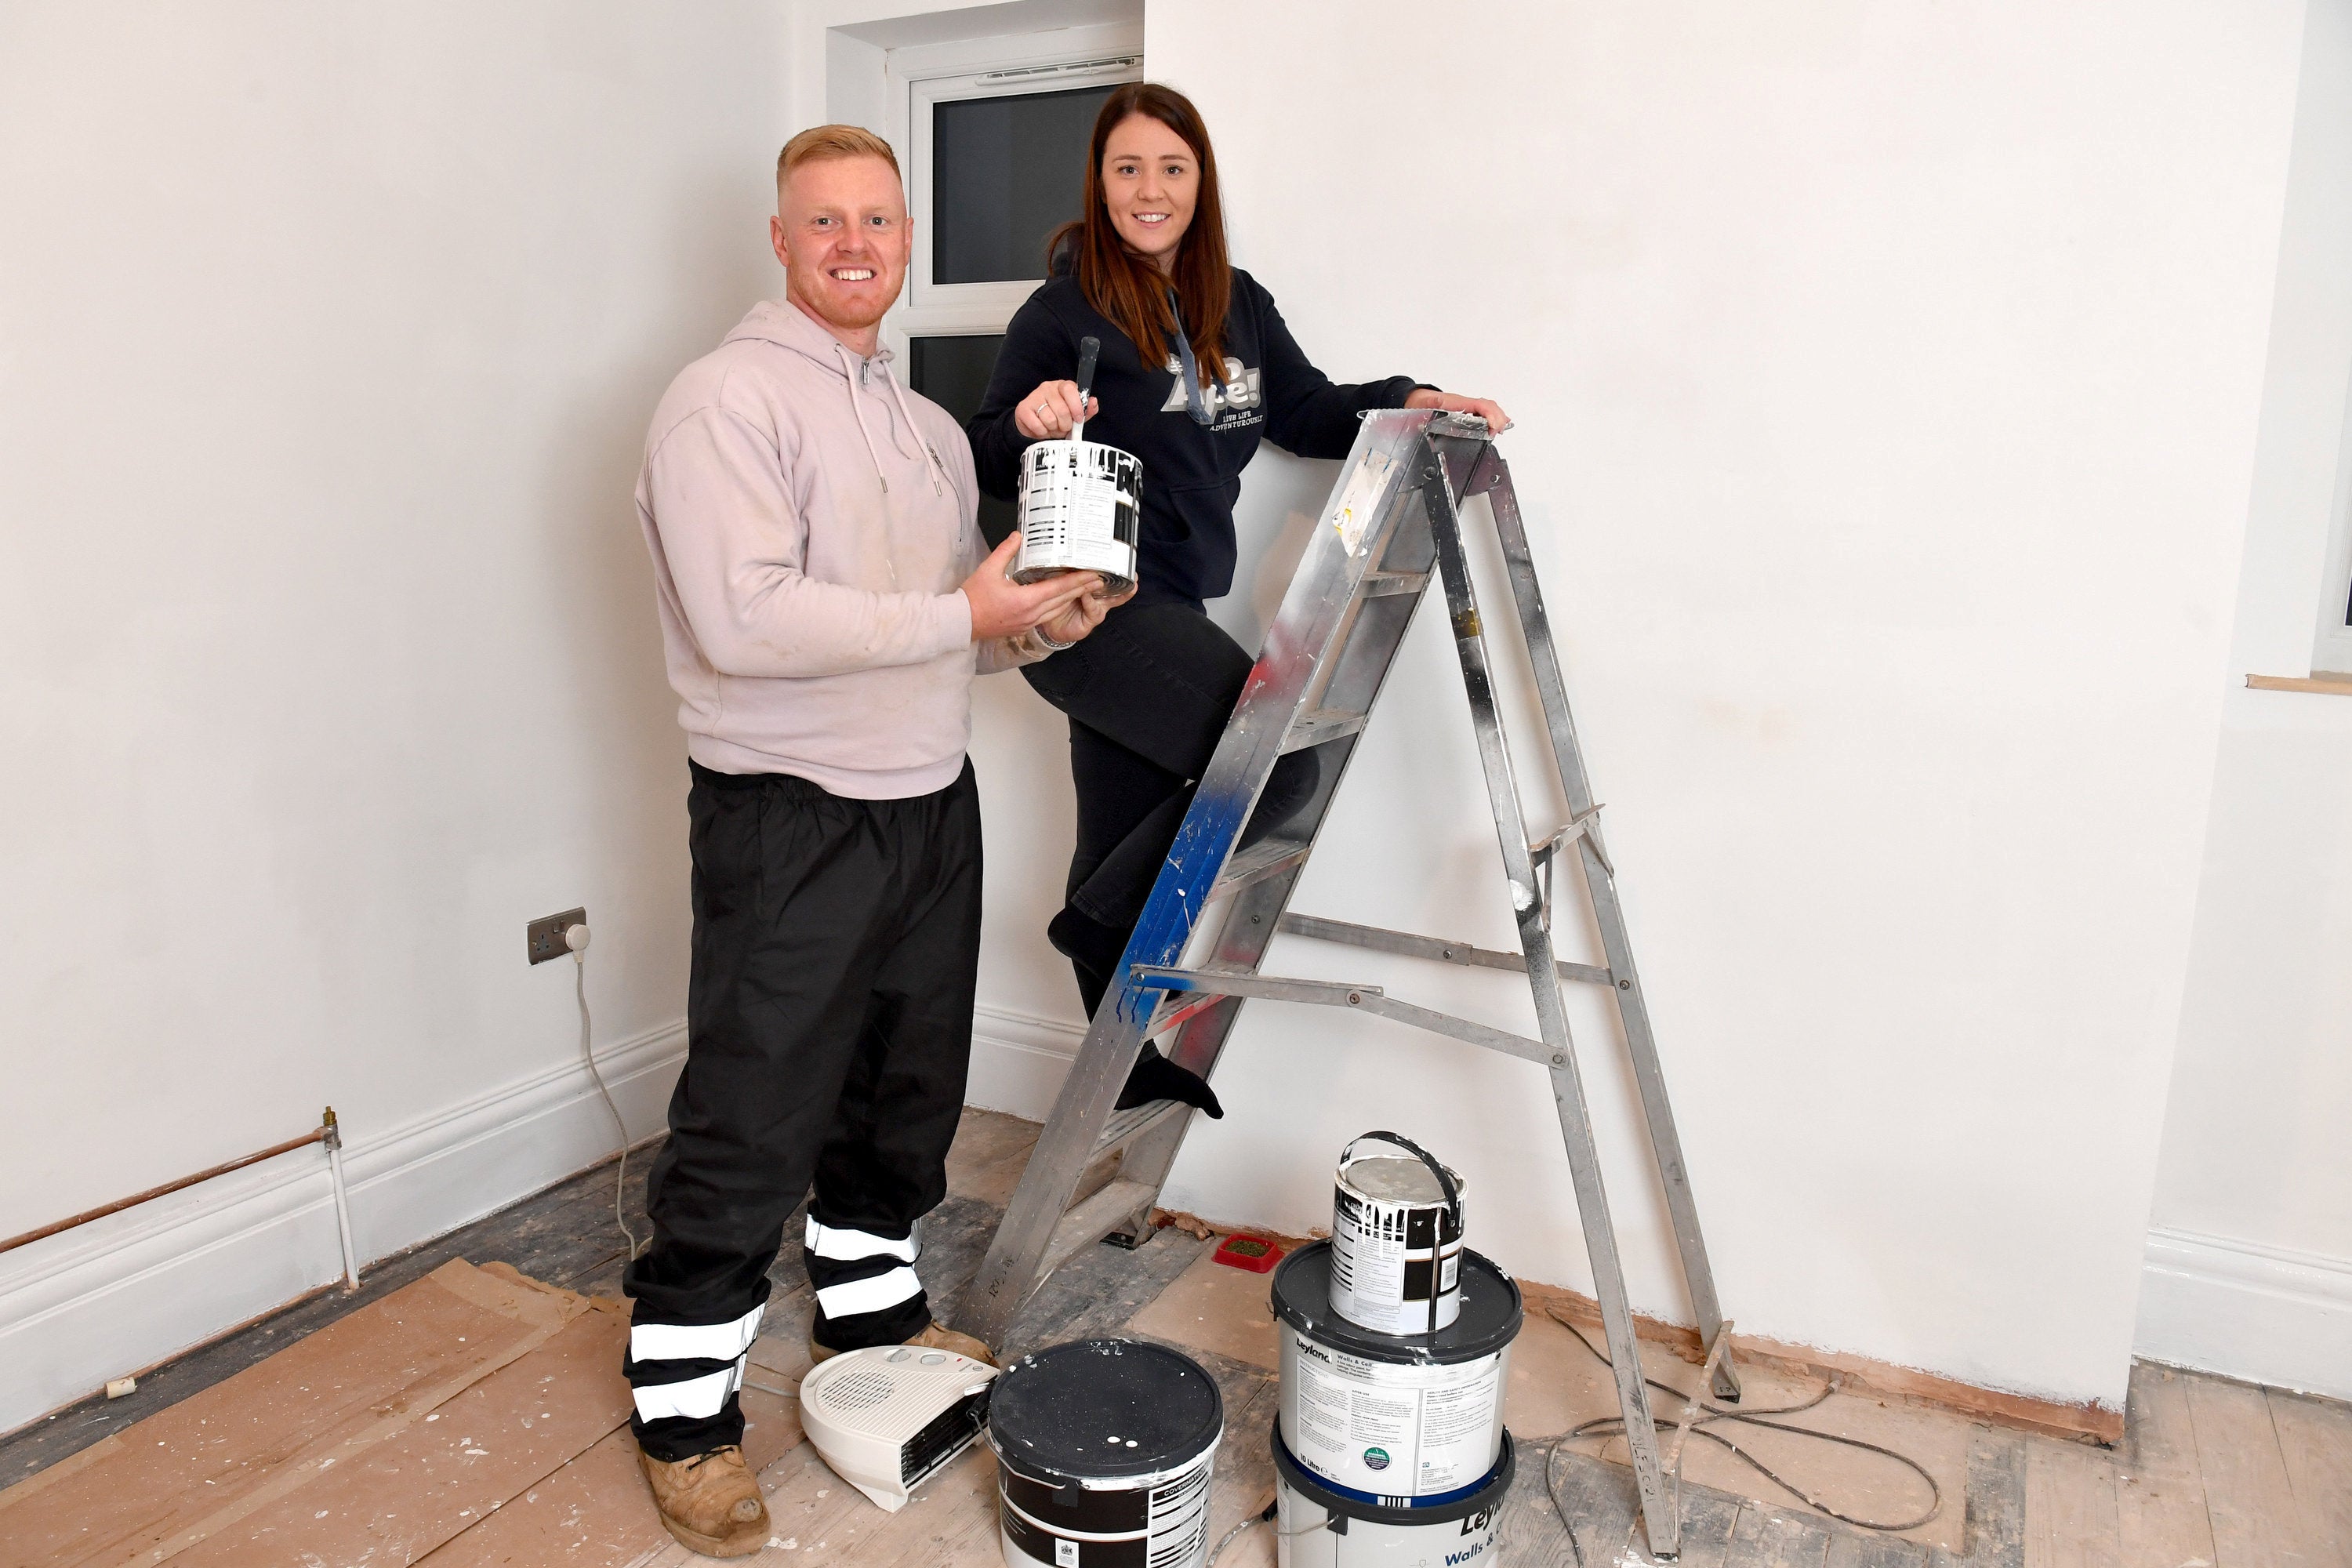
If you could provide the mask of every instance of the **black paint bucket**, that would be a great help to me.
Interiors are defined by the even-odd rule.
[[[989,1439],[1000,1461],[1000,1541],[1007,1568],[1200,1568],[1207,1557],[1210,1478],[1214,1452],[1223,1433],[1223,1402],[1213,1379],[1196,1362],[1167,1347],[1138,1341],[1102,1339],[1071,1342],[1022,1358],[1002,1371],[991,1393]]]

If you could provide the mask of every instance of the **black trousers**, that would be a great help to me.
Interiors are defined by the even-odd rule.
[[[635,1433],[647,1455],[672,1462],[741,1440],[737,1391],[771,1287],[766,1272],[783,1240],[782,1226],[805,1194],[811,1201],[802,1245],[817,1300],[813,1336],[835,1350],[903,1342],[929,1323],[929,1304],[915,1271],[919,1219],[946,1195],[945,1159],[957,1127],[966,1082],[977,965],[982,866],[977,790],[969,763],[954,784],[924,797],[873,801],[840,798],[797,776],[720,774],[695,765],[689,799],[693,922],[688,1058],[668,1108],[670,1136],[648,1176],[652,1243],[625,1276],[635,1307],[626,1371],[636,1401]]]
[[[1256,661],[1194,603],[1135,600],[1112,611],[1092,635],[1071,649],[1023,669],[1034,689],[1069,717],[1072,773],[1077,808],[1076,840],[1066,889],[1066,908],[1052,927],[1056,946],[1071,958],[1087,1013],[1096,1012],[1220,737]],[[1286,821],[1311,795],[1320,774],[1312,750],[1282,757],[1264,791],[1243,841],[1249,843]]]

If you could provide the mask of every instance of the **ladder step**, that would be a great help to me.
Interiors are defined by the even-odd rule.
[[[1157,1195],[1153,1185],[1137,1181],[1118,1179],[1066,1212],[1053,1231],[1038,1277],[1042,1280],[1081,1250],[1104,1237]]]
[[[1376,597],[1418,592],[1426,585],[1430,575],[1426,573],[1401,573],[1376,571],[1366,574],[1362,581],[1361,595],[1365,597]]]
[[[1189,1108],[1180,1101],[1161,1100],[1114,1113],[1089,1157],[1089,1163],[1180,1115]]]
[[[1321,744],[1331,740],[1360,732],[1368,721],[1368,714],[1333,710],[1315,710],[1302,716],[1294,722],[1284,738],[1280,749],[1285,754]]]
[[[1231,857],[1210,893],[1213,900],[1295,868],[1305,860],[1311,846],[1274,835]]]

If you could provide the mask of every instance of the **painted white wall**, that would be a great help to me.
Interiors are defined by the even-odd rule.
[[[1502,398],[1520,422],[1507,440],[1555,610],[1727,1306],[1744,1329],[2052,1397],[2120,1405],[2194,903],[2261,395],[2302,16],[2297,4],[2146,8],[1635,5],[1456,8],[1197,0],[1149,12],[1147,68],[1196,96],[1218,138],[1240,259],[1271,286],[1303,342],[1337,375],[1411,373]],[[1402,1122],[1468,1174],[1476,1244],[1519,1274],[1580,1286],[1588,1278],[1550,1115],[1532,1070],[1375,1023],[1262,1006],[1249,1012],[1219,1082],[1235,1114],[1192,1135],[1170,1198],[1205,1213],[1304,1227],[1328,1206],[1328,1161],[1349,1134]],[[1490,942],[1508,932],[1447,652],[1432,616],[1373,730],[1297,907]],[[1591,1026],[1587,1060],[1641,1307],[1685,1317],[1608,1027]],[[1286,971],[1360,977],[1524,1027],[1528,1009],[1508,981],[1290,942],[1276,949]],[[1321,480],[1278,463],[1253,476],[1253,503],[1286,518]]]
[[[8,1073],[0,1101],[0,1236],[299,1133],[332,1101],[351,1137],[361,1251],[372,1257],[445,1229],[589,1163],[614,1136],[579,1069],[571,964],[525,965],[525,921],[584,902],[596,931],[587,985],[635,1131],[653,1131],[677,1056],[686,965],[684,767],[630,496],[647,416],[664,384],[774,283],[762,226],[787,89],[785,19],[765,0],[651,8],[602,0],[502,5],[101,6],[37,0],[0,9],[0,470],[7,476],[0,620],[0,982]],[[318,1159],[306,1152],[0,1259],[0,1429],[338,1273]]]
[[[2343,1134],[2352,1111],[2352,701],[2341,697],[2245,689],[2236,676],[2305,674],[2331,533],[2352,506],[2352,448],[2345,442],[2352,373],[2352,0],[2314,0],[2309,7],[2252,502],[2200,892],[2156,1196],[2138,1338],[2143,1354],[2352,1398],[2352,1145]]]

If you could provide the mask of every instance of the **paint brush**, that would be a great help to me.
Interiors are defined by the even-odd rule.
[[[1079,417],[1074,425],[1070,438],[1074,445],[1083,440],[1086,409],[1100,349],[1099,340],[1092,335],[1081,339],[1079,361],[1076,378],[1078,392]]]

